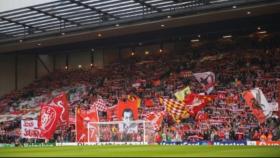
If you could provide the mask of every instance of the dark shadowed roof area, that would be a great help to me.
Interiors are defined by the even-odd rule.
[[[109,27],[123,25],[131,23],[156,20],[170,16],[175,17],[195,14],[198,13],[209,10],[226,8],[230,8],[236,6],[241,6],[259,3],[268,3],[274,1],[268,0],[59,0],[51,2],[27,7],[3,12],[0,13],[0,43],[8,43],[16,40],[42,37],[69,32],[72,32],[97,28],[100,27]]]

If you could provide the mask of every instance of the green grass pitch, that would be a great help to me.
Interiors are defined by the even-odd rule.
[[[43,156],[58,157],[63,156],[72,157],[95,157],[93,156],[102,157],[104,156],[109,157],[172,157],[186,157],[190,156],[193,157],[197,156],[204,157],[208,156],[217,157],[234,157],[238,156],[247,157],[280,157],[280,146],[263,146],[259,147],[255,146],[161,146],[157,145],[137,146],[130,145],[126,146],[111,146],[85,146],[51,147],[29,147],[7,148],[0,148],[0,157],[14,157],[18,156],[23,157],[38,157]]]

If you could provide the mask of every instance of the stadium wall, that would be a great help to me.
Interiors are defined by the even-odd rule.
[[[35,53],[23,54],[4,54],[0,55],[0,96],[8,93],[16,89],[21,89],[31,83],[38,78],[42,77],[56,70],[64,70],[68,62],[68,69],[77,69],[79,64],[84,68],[90,68],[92,61],[95,67],[101,68],[104,66],[120,60],[130,58],[133,48],[135,52],[135,57],[139,58],[149,56],[145,55],[145,51],[149,51],[149,55],[153,54],[160,54],[159,50],[161,47],[164,51],[164,53],[178,53],[186,51],[185,43],[176,43],[165,43],[161,46],[159,43],[155,44],[143,45],[133,47],[129,46],[123,47],[107,47],[97,48],[92,51],[92,49],[74,50],[70,51],[58,52],[39,53],[36,55]]]
[[[1,96],[13,90],[23,88],[34,81],[36,79],[48,74],[48,72],[41,62],[38,60],[36,61],[37,58],[40,58],[43,63],[51,70],[52,62],[51,57],[48,55],[38,55],[38,57],[34,54],[14,55],[16,54],[7,54],[5,55],[0,55],[0,96]],[[37,64],[37,68],[35,68],[36,66],[35,65]]]
[[[15,73],[13,73],[15,68],[14,59],[14,55],[1,55],[0,58],[0,96],[15,89],[14,81],[15,79]]]
[[[82,51],[80,52],[59,53],[53,54],[39,54],[37,55],[33,53],[31,54],[23,54],[19,55],[13,54],[8,54],[0,55],[0,96],[8,93],[16,89],[21,89],[31,83],[38,78],[42,77],[55,70],[56,69],[60,69],[60,70],[64,69],[67,62],[67,55],[68,57],[68,62],[69,68],[78,68],[78,65],[82,65],[83,68],[90,68],[91,60],[91,51]],[[103,53],[101,49],[94,52],[94,64],[98,67],[103,67]],[[112,57],[108,57],[111,63],[113,61]]]
[[[18,76],[17,85],[18,83],[18,89],[24,88],[24,87],[32,82],[35,78],[35,56],[33,55],[19,55],[18,58],[17,74]]]

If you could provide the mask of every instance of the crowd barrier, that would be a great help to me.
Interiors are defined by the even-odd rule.
[[[211,141],[197,141],[195,142],[164,142],[160,144],[165,145],[190,145],[197,146],[206,145],[210,146],[208,145],[221,146],[242,146],[247,145],[247,142],[245,141],[213,141],[215,142]]]
[[[256,146],[280,146],[280,141],[247,141],[247,145]]]
[[[195,142],[163,142],[159,144],[162,145],[179,145],[198,146],[246,146],[280,146],[280,141],[213,141],[199,141]],[[84,143],[70,142],[63,142],[61,143],[34,143],[30,144],[26,143],[18,147],[43,147],[62,146],[80,146],[84,145],[86,146],[91,145],[89,146],[100,145],[148,145],[148,143],[140,142],[95,142],[87,143],[89,142]],[[0,148],[11,147],[15,147],[15,144],[10,144],[0,143]]]
[[[6,144],[0,143],[0,148],[7,147],[15,147],[15,145],[13,144]]]
[[[54,143],[25,143],[24,142],[23,147],[47,147],[56,146],[56,144]]]
[[[278,146],[280,145],[280,141],[262,141],[264,142],[258,141],[213,141],[198,141],[196,142],[163,142],[159,144],[162,145],[181,145],[200,146],[213,146],[248,146]],[[139,142],[93,142],[89,143],[80,144],[76,143],[56,143],[56,146],[69,146],[88,145],[148,145],[147,143]]]
[[[74,142],[70,143],[56,143],[56,146],[71,146],[86,145],[146,145],[149,143],[139,142],[91,142],[81,143]]]

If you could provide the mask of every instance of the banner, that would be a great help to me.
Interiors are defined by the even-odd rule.
[[[63,93],[59,95],[52,99],[52,101],[48,104],[51,106],[56,106],[61,108],[62,110],[62,112],[60,116],[58,117],[60,117],[60,121],[61,123],[65,123],[68,124],[69,122],[69,104],[67,100],[67,97],[65,93]]]
[[[241,141],[243,140],[239,141],[227,140],[229,141],[214,141],[213,144],[215,146],[243,146],[247,145],[247,141]]]
[[[32,138],[41,139],[41,131],[38,127],[38,121],[36,120],[21,120],[21,138]]]
[[[136,123],[132,123],[129,121],[138,120],[138,108],[139,100],[137,99],[128,99],[125,101],[119,100],[118,104],[117,105],[117,116],[119,121],[124,121],[124,123],[120,123],[119,125],[119,129],[121,132],[130,133],[137,132],[137,125]]]
[[[256,146],[280,146],[280,141],[256,141]]]
[[[25,143],[24,142],[23,147],[52,147],[57,145],[54,143],[34,143],[28,144],[30,143]]]
[[[14,147],[15,147],[15,144],[9,144],[3,143],[5,144],[1,143],[0,144],[0,148]]]
[[[38,125],[41,131],[42,138],[43,137],[49,139],[51,138],[54,133],[56,129],[56,127],[59,121],[60,121],[60,117],[62,112],[62,108],[57,106],[49,106],[45,104],[42,104],[41,107],[41,109],[39,117]]]
[[[212,72],[205,72],[201,73],[195,73],[193,74],[194,76],[203,87],[203,88],[207,94],[209,94],[214,90],[215,80],[215,74]]]
[[[177,100],[180,101],[184,101],[185,97],[186,96],[191,93],[190,87],[188,85],[187,87],[181,90],[176,92],[175,95]]]
[[[117,110],[117,116],[119,121],[132,120],[138,120],[138,101],[137,99],[131,100],[132,99],[128,99],[125,101],[119,100],[119,101],[116,108]]]
[[[89,126],[88,125],[89,122],[99,122],[98,113],[95,109],[92,109],[89,111],[78,109],[76,111],[76,141],[80,143],[81,142],[98,142],[98,125],[96,124],[92,124]],[[89,128],[87,127],[91,127]]]
[[[245,91],[243,94],[243,96],[245,100],[247,105],[249,106],[252,111],[254,115],[258,120],[261,124],[262,123],[264,122],[266,118],[270,117],[272,114],[273,109],[271,107],[263,93],[261,89],[257,88],[255,88],[249,91]]]

